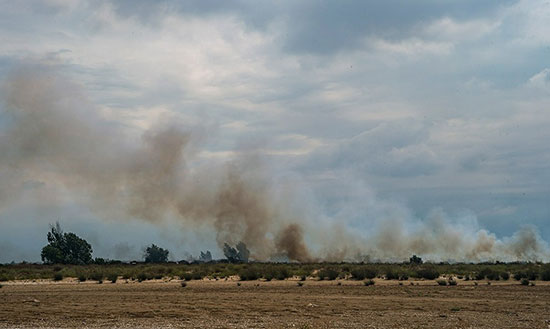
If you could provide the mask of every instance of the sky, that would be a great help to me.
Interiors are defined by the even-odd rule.
[[[87,188],[74,188],[73,180],[59,178],[60,161],[31,172],[7,153],[21,151],[21,145],[8,138],[14,125],[13,81],[22,75],[46,82],[46,87],[28,82],[19,99],[33,99],[36,89],[54,86],[53,93],[68,101],[67,111],[98,135],[104,129],[118,131],[111,139],[82,139],[100,144],[116,143],[112,139],[137,140],[150,128],[169,122],[191,133],[189,171],[230,162],[243,153],[253,152],[275,190],[292,195],[292,209],[308,218],[303,226],[324,227],[322,234],[306,228],[306,244],[315,245],[343,227],[360,239],[374,241],[391,225],[401,226],[404,238],[433,224],[435,217],[455,233],[477,236],[484,232],[500,241],[511,241],[527,227],[544,247],[550,239],[550,15],[550,0],[490,1],[406,1],[402,0],[370,1],[198,1],[86,1],[80,0],[0,1],[0,138],[4,139],[0,164],[0,261],[39,261],[50,224],[59,221],[64,229],[86,238],[94,247],[94,257],[140,259],[144,248],[152,242],[170,249],[172,260],[187,259],[209,248],[215,257],[222,257],[217,234],[207,225],[191,225],[170,213],[160,214],[157,218],[99,210]],[[85,144],[83,150],[31,149],[33,155],[57,151],[68,163],[67,154],[87,154]],[[395,258],[415,251],[407,247]]]

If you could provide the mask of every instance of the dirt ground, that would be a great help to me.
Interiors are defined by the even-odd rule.
[[[550,328],[550,285],[539,283],[535,286],[522,286],[515,281],[488,285],[481,281],[477,287],[470,282],[459,282],[459,286],[437,286],[433,280],[413,285],[406,281],[401,286],[395,281],[379,281],[373,286],[364,286],[362,282],[342,281],[339,286],[337,281],[307,281],[300,287],[295,281],[249,282],[215,281],[191,281],[183,288],[178,281],[164,282],[123,282],[98,284],[90,282],[81,283],[65,280],[64,282],[4,283],[0,291],[0,328],[546,328]]]

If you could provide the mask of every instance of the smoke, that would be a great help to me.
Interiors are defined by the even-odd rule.
[[[184,223],[187,230],[202,225],[214,228],[220,248],[225,242],[233,244],[242,241],[253,250],[252,257],[256,259],[268,259],[271,255],[280,254],[269,235],[279,231],[279,226],[292,219],[285,218],[286,204],[291,202],[277,192],[261,164],[253,152],[237,152],[237,156],[226,163],[201,167],[187,165],[194,160],[201,136],[191,129],[185,129],[183,124],[159,122],[136,139],[120,125],[103,119],[95,108],[89,104],[77,88],[52,72],[27,68],[20,70],[8,78],[5,88],[5,114],[8,124],[1,130],[0,149],[1,195],[16,195],[22,191],[22,182],[35,180],[64,187],[86,197],[89,206],[104,217],[138,218],[161,223],[168,216],[178,216]],[[2,198],[0,202],[8,204],[9,198]]]
[[[93,211],[105,218],[141,219],[164,225],[166,218],[179,218],[187,231],[204,227],[215,230],[218,247],[222,249],[224,244],[235,245],[242,241],[250,250],[250,258],[255,260],[284,259],[304,262],[318,260],[403,260],[415,254],[434,260],[548,260],[548,247],[533,228],[525,228],[508,238],[500,239],[473,224],[466,225],[451,220],[442,211],[436,211],[425,220],[415,219],[395,204],[380,202],[371,195],[358,195],[366,199],[351,203],[353,207],[368,205],[365,214],[367,229],[357,230],[346,223],[343,212],[332,217],[309,209],[284,186],[275,181],[258,153],[253,150],[235,150],[235,156],[223,163],[206,163],[196,160],[204,137],[200,129],[187,127],[175,118],[160,121],[139,135],[133,129],[102,117],[100,113],[73,84],[47,69],[34,67],[21,69],[8,77],[4,86],[0,133],[0,209],[17,198],[31,182],[67,190],[85,201]],[[119,247],[121,255],[129,252]]]

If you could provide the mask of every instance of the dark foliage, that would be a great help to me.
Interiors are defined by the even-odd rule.
[[[250,252],[247,247],[243,242],[239,242],[236,246],[236,248],[231,247],[229,244],[225,243],[223,249],[224,255],[230,263],[238,263],[245,262],[245,263],[249,261],[249,256]]]
[[[422,258],[419,257],[415,255],[414,254],[411,258],[410,256],[409,263],[412,264],[419,265],[423,264],[423,262]]]
[[[51,227],[51,231],[47,233],[48,244],[42,249],[41,256],[43,262],[47,264],[69,264],[80,265],[92,263],[92,246],[85,240],[72,233],[63,233],[58,222],[56,225]]]
[[[416,275],[419,278],[421,278],[429,280],[434,280],[440,276],[440,274],[436,269],[432,268],[425,268],[417,270]]]
[[[154,244],[150,245],[152,246],[146,248],[144,256],[144,259],[146,263],[166,263],[168,260],[169,251],[160,247],[159,247]]]

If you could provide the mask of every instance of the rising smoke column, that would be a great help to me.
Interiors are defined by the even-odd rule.
[[[329,218],[330,225],[317,219],[330,217],[320,213],[296,212],[298,200],[279,188],[257,153],[236,151],[237,156],[223,163],[200,167],[193,165],[201,137],[196,131],[174,121],[156,123],[137,138],[118,122],[105,120],[77,87],[47,68],[34,66],[19,69],[7,78],[3,87],[2,123],[0,130],[0,209],[15,199],[27,184],[60,185],[86,198],[90,208],[104,218],[142,219],[162,225],[165,217],[178,217],[189,230],[203,225],[215,231],[220,250],[225,242],[234,245],[242,241],[250,248],[252,258],[257,260],[284,259],[299,261],[332,260],[403,260],[415,254],[434,260],[478,261],[489,260],[549,260],[548,245],[540,237],[534,228],[526,227],[507,238],[497,239],[495,235],[477,227],[460,225],[441,212],[436,211],[423,221],[394,209],[401,205],[381,201],[372,196],[357,196],[361,203],[353,206],[370,205],[365,211],[376,213],[376,218],[366,225],[369,229],[358,231],[345,225],[343,218]]]
[[[92,209],[106,217],[121,211],[128,217],[161,223],[164,216],[177,216],[189,227],[207,225],[216,231],[218,244],[243,242],[251,248],[253,257],[265,260],[278,253],[273,238],[289,220],[285,216],[285,198],[275,192],[266,172],[252,154],[245,153],[219,166],[210,166],[204,172],[199,168],[188,169],[188,163],[193,160],[195,136],[191,130],[181,129],[183,125],[159,123],[145,132],[137,140],[130,137],[119,124],[104,120],[75,86],[45,68],[21,68],[7,79],[4,90],[5,115],[10,123],[1,131],[0,152],[1,196],[17,193],[22,181],[37,181],[55,184],[60,183],[71,190],[87,195]],[[301,230],[286,240],[301,239]],[[2,202],[10,202],[6,196]],[[291,259],[295,259],[283,251]]]

